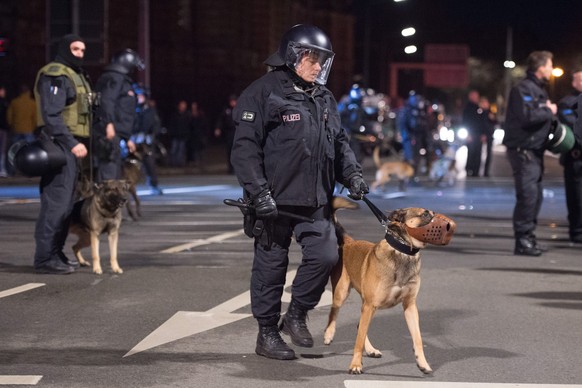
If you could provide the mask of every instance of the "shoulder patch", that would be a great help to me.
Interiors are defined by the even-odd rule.
[[[255,120],[256,114],[255,112],[247,111],[243,111],[242,114],[241,120],[249,122],[254,122]]]

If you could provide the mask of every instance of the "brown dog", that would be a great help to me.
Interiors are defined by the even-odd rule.
[[[122,219],[122,208],[127,203],[128,184],[121,180],[108,180],[94,186],[93,195],[75,203],[71,219],[69,231],[78,236],[78,241],[72,246],[75,256],[81,265],[89,266],[88,262],[82,256],[81,249],[91,246],[93,273],[102,274],[99,251],[99,238],[102,233],[108,233],[111,269],[115,273],[124,273],[119,266],[117,256],[119,230]]]
[[[129,188],[128,191],[134,204],[132,207],[132,201],[128,199],[126,207],[129,215],[135,222],[141,215],[141,204],[136,189],[138,184],[142,178],[142,157],[140,152],[136,151],[135,153],[129,155],[124,161],[122,167],[122,174],[123,178],[127,183]]]
[[[402,302],[406,322],[412,338],[417,365],[423,373],[431,374],[432,370],[425,357],[420,330],[416,300],[420,285],[420,250],[430,243],[437,245],[447,245],[457,225],[444,216],[422,208],[408,208],[396,210],[388,215],[389,222],[386,226],[386,239],[376,243],[354,239],[347,235],[336,219],[336,229],[340,252],[340,261],[332,271],[331,278],[333,293],[333,302],[324,336],[324,344],[330,344],[335,336],[337,316],[352,287],[360,294],[363,302],[353,357],[348,372],[354,374],[362,374],[362,356],[364,349],[369,357],[381,357],[381,352],[373,347],[368,338],[367,333],[373,316],[377,309],[390,308]],[[340,208],[354,208],[353,203],[337,197],[334,201],[334,210]]]
[[[390,181],[392,176],[395,176],[399,182],[399,189],[402,191],[406,191],[409,180],[414,176],[414,168],[409,163],[402,161],[389,161],[382,163],[379,155],[380,147],[376,147],[373,152],[373,159],[377,170],[375,180],[371,185],[371,190],[377,190],[380,186],[383,190],[385,186]]]

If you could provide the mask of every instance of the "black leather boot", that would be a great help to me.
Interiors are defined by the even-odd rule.
[[[539,256],[542,254],[542,250],[537,247],[536,246],[535,242],[531,240],[528,236],[524,236],[519,238],[516,238],[514,254],[516,255],[531,256]]]
[[[259,332],[257,337],[256,348],[255,350],[256,354],[269,358],[281,360],[290,360],[295,358],[295,353],[283,340],[280,335],[277,325],[259,325]]]
[[[535,235],[533,234],[529,235],[528,234],[528,239],[532,242],[535,248],[540,250],[542,253],[548,251],[548,249],[546,246],[539,243]]]
[[[290,336],[293,344],[303,347],[313,347],[314,343],[312,336],[309,331],[306,324],[307,314],[307,309],[300,305],[292,299],[287,312],[283,318],[280,327],[281,332]]]

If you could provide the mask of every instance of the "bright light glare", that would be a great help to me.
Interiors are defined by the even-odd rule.
[[[553,76],[556,77],[560,77],[564,74],[564,70],[560,68],[556,67],[557,68],[553,68],[552,73]]]
[[[457,133],[457,137],[462,140],[463,140],[467,139],[468,135],[468,131],[466,128],[462,127],[458,129]]]
[[[516,65],[514,61],[508,60],[507,59],[504,63],[504,67],[507,68],[515,68]]]
[[[404,52],[407,54],[411,54],[416,52],[417,51],[417,47],[413,45],[411,45],[406,47],[405,46]]]
[[[414,35],[416,31],[413,27],[406,27],[408,28],[404,28],[401,32],[402,36],[406,37]]]
[[[401,2],[406,0],[394,0],[394,2]]]

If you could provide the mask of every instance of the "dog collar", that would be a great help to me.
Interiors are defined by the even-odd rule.
[[[395,236],[390,233],[386,233],[385,235],[385,239],[390,246],[391,246],[398,251],[404,254],[409,255],[414,255],[419,252],[419,248],[413,248],[406,244],[398,240]]]

